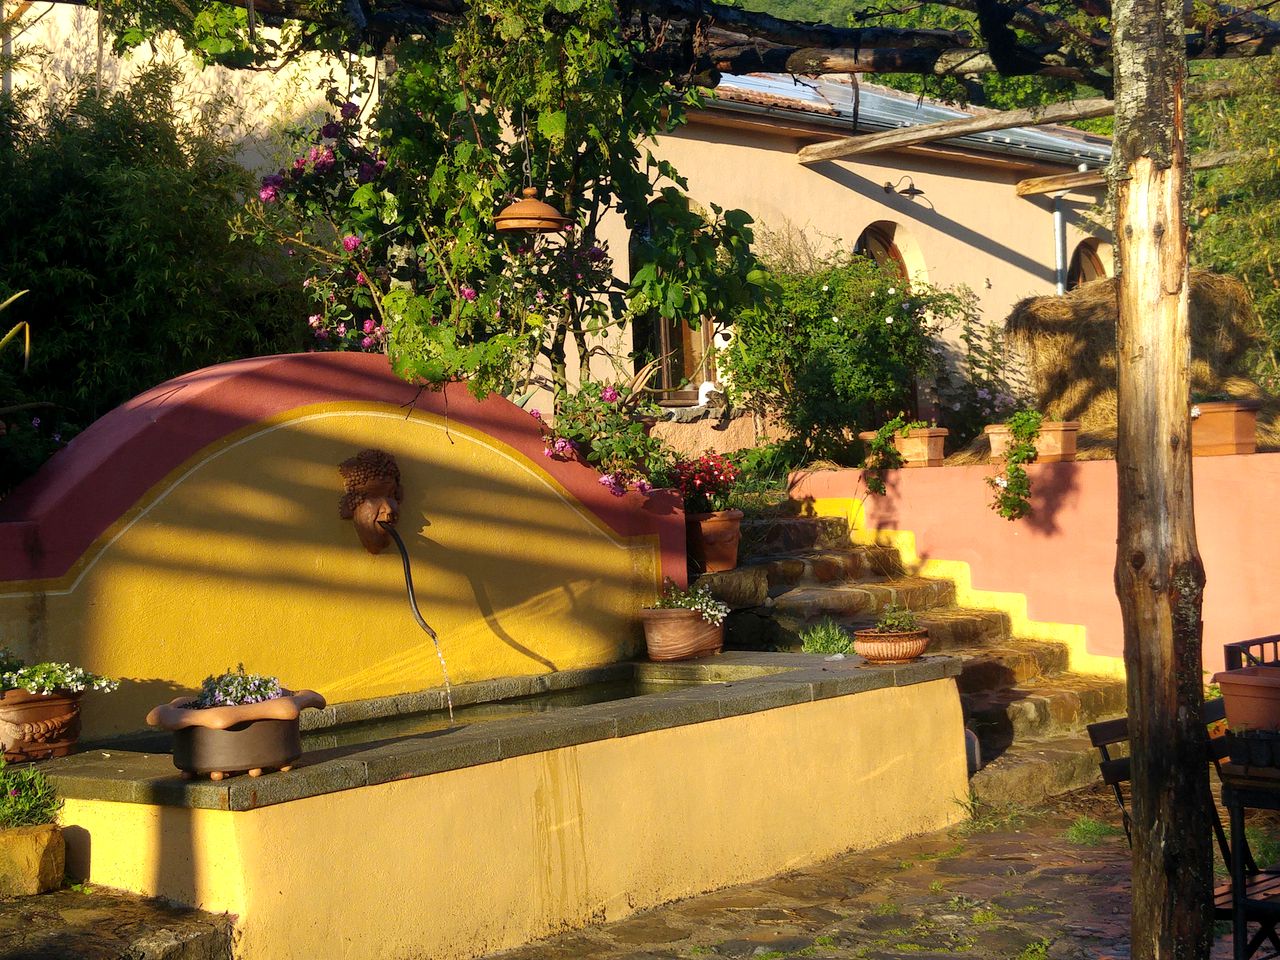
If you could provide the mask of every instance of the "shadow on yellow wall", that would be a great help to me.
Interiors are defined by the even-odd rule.
[[[391,452],[400,465],[405,493],[399,526],[412,558],[419,603],[441,639],[453,682],[567,669],[626,658],[638,640],[635,613],[658,589],[660,560],[656,536],[620,537],[535,462],[489,435],[433,413],[362,401],[320,404],[295,409],[241,430],[202,450],[162,481],[99,538],[65,576],[52,580],[0,584],[0,625],[25,657],[65,659],[126,680],[118,694],[93,696],[84,710],[87,736],[139,729],[146,709],[232,664],[278,675],[287,686],[314,688],[339,701],[428,688],[443,680],[433,651],[408,612],[400,561],[393,551],[374,557],[363,550],[351,525],[338,517],[339,463],[367,446]]]

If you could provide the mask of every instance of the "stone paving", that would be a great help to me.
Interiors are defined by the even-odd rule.
[[[1128,959],[1129,857],[1113,798],[1098,787],[1056,799],[1049,808],[1020,816],[992,817],[985,823],[901,842],[878,850],[849,854],[793,873],[684,900],[604,926],[571,933],[492,956],[496,960],[683,960],[690,958],[760,960],[940,960],[957,956],[994,960],[1124,960]],[[1092,832],[1092,845],[1070,839],[1066,833],[1085,816],[1110,827]],[[1213,960],[1231,958],[1228,932],[1216,944]]]
[[[96,889],[68,888],[39,896],[0,899],[0,960],[232,960],[232,918],[174,907],[159,901]]]

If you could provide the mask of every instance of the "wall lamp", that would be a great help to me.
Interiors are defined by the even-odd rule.
[[[912,200],[919,196],[923,196],[925,192],[921,188],[916,187],[911,177],[903,175],[896,183],[885,182],[882,187],[887,194],[897,194]],[[902,188],[901,184],[905,181],[907,186]]]

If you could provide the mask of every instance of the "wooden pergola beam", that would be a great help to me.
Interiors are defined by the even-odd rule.
[[[1014,189],[1018,196],[1028,196],[1101,185],[1107,182],[1107,171],[1103,169],[1032,178],[1019,181]],[[1246,158],[1248,152],[1225,150],[1200,154],[1190,159],[1191,170],[1202,170],[1222,167]]]
[[[1067,122],[1111,115],[1115,108],[1114,100],[1106,98],[1094,98],[960,118],[867,135],[845,137],[801,148],[797,153],[798,162],[808,164],[872,152],[896,149],[975,134],[1018,127]],[[1237,81],[1214,80],[1189,86],[1186,98],[1193,101],[1220,99],[1242,92]]]

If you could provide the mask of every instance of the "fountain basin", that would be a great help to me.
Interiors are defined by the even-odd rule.
[[[553,931],[614,918],[670,900],[792,869],[851,849],[871,847],[959,821],[967,785],[962,719],[954,679],[959,663],[943,657],[878,669],[802,655],[733,653],[694,663],[614,665],[611,683],[628,682],[636,696],[578,705],[526,704],[528,716],[479,720],[458,728],[340,743],[305,755],[292,772],[213,783],[181,782],[166,755],[102,748],[45,765],[66,800],[70,872],[93,882],[236,914],[242,958],[466,958],[524,943]],[[328,727],[309,730],[308,737],[346,736],[353,730],[339,721],[362,709],[377,715],[387,704],[336,704]]]

